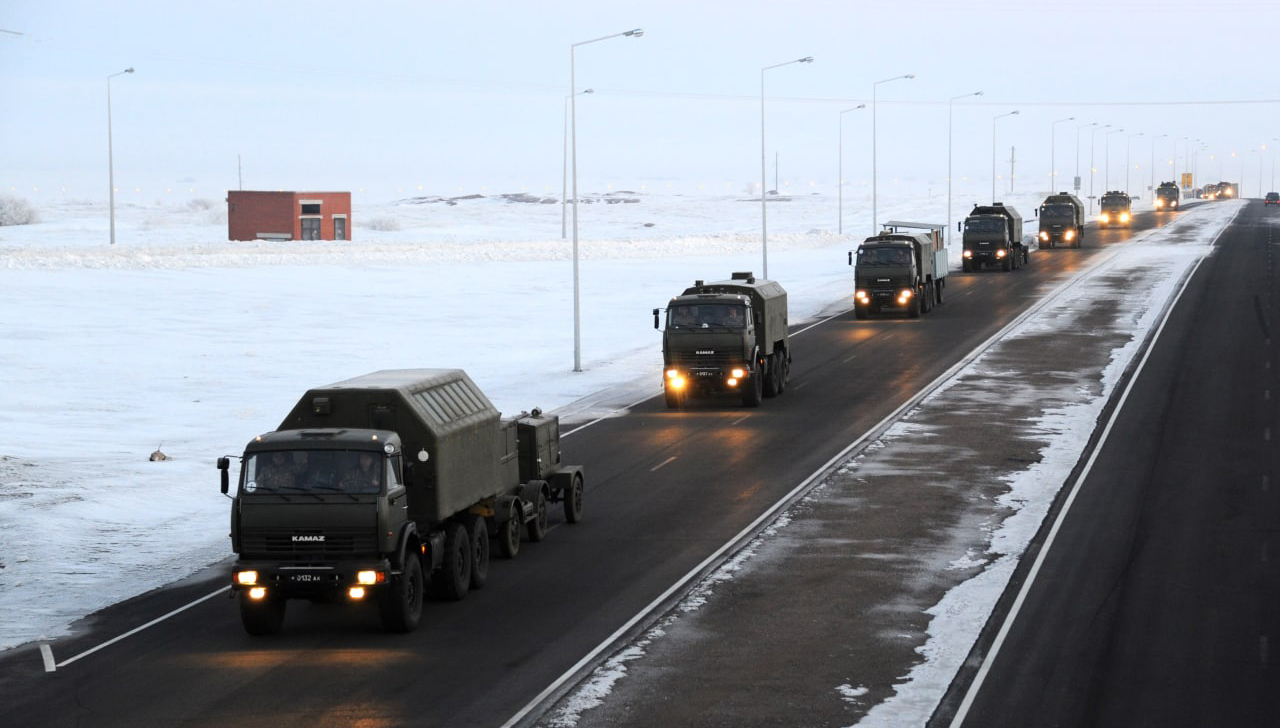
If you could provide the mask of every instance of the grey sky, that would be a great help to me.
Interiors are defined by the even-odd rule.
[[[1053,129],[1058,188],[1066,188],[1076,169],[1077,137],[1086,177],[1092,137],[1097,168],[1109,155],[1112,186],[1122,185],[1127,152],[1133,189],[1149,181],[1153,147],[1158,179],[1182,137],[1204,140],[1199,179],[1237,178],[1268,183],[1280,131],[1280,87],[1273,78],[1280,5],[1273,0],[1205,2],[928,1],[874,2],[719,0],[707,2],[337,2],[116,3],[10,0],[1,5],[0,64],[0,191],[106,197],[106,76],[132,66],[137,73],[111,80],[116,186],[146,195],[173,187],[212,197],[237,186],[237,154],[242,158],[245,188],[367,189],[376,197],[526,189],[559,193],[570,45],[637,27],[646,34],[580,46],[576,53],[577,87],[596,90],[577,99],[579,174],[583,192],[672,186],[741,192],[760,177],[760,69],[808,55],[817,60],[766,72],[769,186],[776,162],[789,189],[834,190],[840,111],[865,102],[869,108],[844,115],[844,177],[853,186],[871,179],[871,84],[907,72],[917,77],[876,86],[878,178],[884,195],[895,177],[937,189],[947,183],[947,98],[982,89],[986,95],[954,104],[954,177],[991,182],[993,117],[1017,108],[1021,114],[996,121],[998,174],[1008,174],[1009,146],[1016,147],[1018,182],[1047,190]],[[1090,121],[1126,131],[1109,135],[1078,126]]]

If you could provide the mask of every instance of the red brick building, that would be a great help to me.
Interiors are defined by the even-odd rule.
[[[349,240],[351,236],[351,198],[349,192],[297,192],[229,191],[227,199],[229,241],[266,240]]]

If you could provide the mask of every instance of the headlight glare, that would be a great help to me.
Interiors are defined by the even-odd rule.
[[[237,584],[244,586],[250,586],[258,584],[258,572],[255,570],[244,570],[236,573],[235,578]]]

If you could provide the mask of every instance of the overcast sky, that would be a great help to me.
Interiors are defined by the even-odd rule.
[[[0,14],[0,190],[34,197],[51,193],[105,200],[107,184],[107,76],[133,66],[137,73],[111,79],[115,181],[122,194],[154,199],[169,190],[216,198],[226,189],[363,189],[377,197],[487,191],[560,192],[571,45],[642,27],[643,38],[616,37],[576,48],[576,88],[596,91],[576,98],[580,187],[583,192],[666,188],[742,192],[761,178],[761,69],[810,55],[816,62],[783,66],[766,72],[767,179],[780,178],[788,190],[833,191],[840,167],[840,124],[843,119],[843,174],[848,185],[869,185],[872,172],[872,92],[874,82],[912,72],[917,78],[875,85],[877,178],[882,197],[901,184],[946,189],[949,98],[980,90],[986,94],[953,104],[954,176],[990,183],[993,156],[1004,185],[1013,146],[1016,184],[1047,190],[1051,156],[1059,176],[1053,186],[1066,189],[1077,168],[1077,140],[1086,191],[1091,143],[1099,190],[1108,160],[1112,187],[1123,186],[1127,166],[1135,191],[1152,177],[1170,177],[1169,158],[1202,140],[1197,183],[1224,178],[1270,187],[1280,122],[1280,86],[1275,77],[1280,4],[1272,0],[1079,2],[908,0],[893,2],[743,0],[350,2],[120,3],[6,0]]]

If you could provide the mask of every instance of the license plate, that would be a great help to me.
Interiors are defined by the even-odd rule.
[[[694,376],[703,377],[710,377],[715,376],[716,372],[710,371],[697,371],[699,372],[694,372]]]
[[[291,581],[295,583],[321,583],[325,581],[325,577],[318,574],[293,574],[290,578]]]

